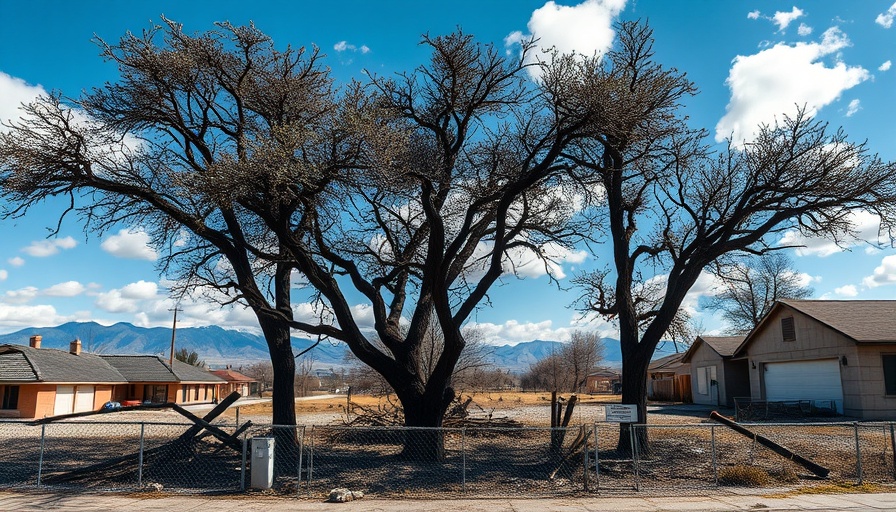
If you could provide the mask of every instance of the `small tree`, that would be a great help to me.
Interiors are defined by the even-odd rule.
[[[720,289],[707,303],[707,308],[721,311],[729,324],[728,330],[734,334],[745,334],[752,330],[768,312],[778,299],[803,299],[811,296],[814,291],[803,283],[803,277],[794,270],[791,259],[781,252],[770,252],[761,255],[742,258],[731,258],[719,261],[710,267],[721,283]]]
[[[521,384],[524,388],[528,388],[554,391],[581,392],[586,383],[588,374],[599,365],[603,358],[604,346],[602,341],[597,334],[592,332],[574,331],[569,342],[557,351],[531,365],[529,370],[521,377]]]
[[[205,361],[200,359],[199,354],[195,351],[190,351],[186,348],[182,348],[174,352],[174,356],[176,360],[186,363],[193,366],[201,367],[205,367]]]

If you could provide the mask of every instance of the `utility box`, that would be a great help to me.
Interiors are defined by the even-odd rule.
[[[253,437],[251,440],[251,487],[259,489],[269,489],[272,487],[274,474],[274,462],[275,440],[273,437]]]

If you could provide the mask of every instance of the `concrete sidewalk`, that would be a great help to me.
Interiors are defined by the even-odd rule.
[[[529,512],[552,511],[575,512],[610,511],[616,512],[735,511],[771,511],[786,510],[809,511],[896,511],[896,493],[809,495],[780,498],[746,495],[691,497],[603,497],[539,499],[415,500],[397,500],[363,499],[350,503],[340,504],[265,496],[219,497],[185,495],[156,497],[143,495],[44,493],[19,491],[0,491],[0,511],[23,512],[52,510],[86,512],[135,511],[219,512],[238,510],[242,512],[269,512],[338,510],[342,511],[425,512],[463,511],[478,512]]]

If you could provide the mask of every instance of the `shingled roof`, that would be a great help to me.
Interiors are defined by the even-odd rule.
[[[684,353],[677,353],[669,355],[657,359],[650,362],[648,367],[648,371],[653,372],[673,372],[681,368],[684,364],[682,360]]]
[[[780,300],[780,304],[790,307],[838,331],[859,343],[896,342],[896,301],[886,300]]]
[[[722,357],[724,358],[733,356],[746,338],[743,334],[736,336],[720,336],[716,337],[710,336],[698,336],[685,354],[683,361],[688,363],[701,344],[705,344]]]
[[[115,368],[131,382],[173,382],[221,384],[225,381],[207,370],[184,363],[175,359],[170,367],[168,361],[159,356],[149,355],[102,355],[101,357],[109,364]]]
[[[241,373],[231,369],[224,369],[220,370],[212,370],[211,373],[229,382],[256,382],[256,380]]]
[[[14,345],[0,345],[0,357],[3,361],[0,365],[0,381],[20,381],[70,383],[127,383],[126,378],[99,356],[83,352],[77,355],[62,350],[50,349],[38,349],[26,346]]]

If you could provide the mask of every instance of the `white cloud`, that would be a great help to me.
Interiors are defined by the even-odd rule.
[[[846,117],[851,117],[861,109],[860,103],[860,99],[852,99],[849,104],[846,113]]]
[[[805,106],[809,115],[814,116],[818,110],[838,99],[843,91],[847,90],[870,78],[870,73],[860,66],[849,66],[839,61],[829,67],[821,60],[825,57],[832,56],[850,44],[845,34],[835,27],[825,31],[820,42],[806,43],[801,42],[791,45],[780,43],[751,56],[738,56],[734,59],[726,82],[731,91],[731,97],[727,106],[725,115],[716,126],[716,141],[721,142],[731,136],[737,145],[751,139],[761,124],[770,124],[785,114],[793,114],[797,107]]]
[[[892,62],[889,60],[887,60],[878,67],[879,72],[880,71],[887,71],[891,68]]]
[[[502,324],[470,322],[465,328],[476,331],[481,336],[484,343],[490,345],[503,345],[508,344],[512,345],[522,342],[535,340],[560,341],[568,340],[573,329],[569,327],[554,328],[551,319],[539,322],[520,322],[516,320],[508,320]]]
[[[41,295],[59,297],[73,297],[82,294],[86,289],[86,287],[77,281],[66,281],[68,282],[59,283],[41,291]]]
[[[114,289],[107,292],[98,294],[95,303],[97,307],[107,312],[114,313],[122,313],[137,312],[143,305],[143,301],[149,301],[162,299],[157,295],[158,289],[158,284],[141,280],[118,289]]]
[[[9,75],[0,71],[0,121],[6,122],[21,117],[19,108],[23,103],[27,104],[33,101],[39,96],[47,94],[43,87],[29,85],[23,80]],[[5,130],[1,125],[0,130]]]
[[[7,279],[8,277],[8,271],[4,269],[0,269],[0,281],[3,281]]]
[[[355,52],[359,52],[363,54],[366,54],[370,52],[370,48],[365,45],[357,46],[349,43],[345,40],[341,40],[333,46],[334,50],[341,53],[346,51]]]
[[[826,257],[844,251],[851,247],[867,243],[875,245],[884,245],[889,243],[887,238],[880,233],[880,217],[870,212],[861,211],[852,213],[850,220],[856,233],[856,237],[851,239],[843,240],[840,247],[833,241],[826,238],[808,237],[801,235],[797,230],[792,230],[785,233],[776,245],[795,247],[796,256],[811,256]]]
[[[21,328],[39,326],[54,326],[76,319],[73,317],[66,317],[58,315],[54,307],[50,305],[20,306],[12,306],[0,303],[0,325],[4,331],[12,332],[14,330]],[[23,345],[28,340],[22,340]]]
[[[588,256],[587,250],[572,251],[567,248],[554,243],[548,243],[540,247],[543,256],[548,259],[544,260],[527,248],[517,248],[511,251],[504,263],[504,273],[515,273],[518,277],[529,278],[535,278],[549,274],[557,279],[566,279],[566,274],[563,267],[564,263],[580,264],[586,260]]]
[[[15,267],[20,267],[24,265],[26,261],[22,258],[17,256],[8,259],[7,262],[11,265]]]
[[[885,13],[881,13],[876,17],[875,22],[883,27],[888,29],[892,27],[894,20],[896,17],[896,3],[893,3]]]
[[[793,21],[803,16],[804,15],[804,11],[794,6],[790,12],[777,11],[771,18],[778,27],[779,31],[784,31],[789,25]]]
[[[858,294],[858,288],[854,285],[844,285],[846,286],[839,287],[834,290],[835,294],[846,297],[856,297]]]
[[[62,238],[50,240],[35,241],[21,250],[30,256],[42,258],[57,254],[62,249],[72,249],[78,244],[71,236]]]
[[[154,261],[158,258],[156,251],[150,245],[150,239],[148,234],[141,229],[121,229],[118,234],[110,236],[101,243],[101,248],[108,253],[121,258]]]
[[[806,23],[801,23],[798,28],[797,31],[800,36],[806,36],[811,35],[812,31],[813,33],[813,28],[805,24]]]
[[[10,290],[4,293],[2,302],[9,304],[22,304],[32,301],[38,294],[38,289],[32,286],[28,286],[17,290]]]
[[[747,16],[748,19],[759,19],[761,15],[761,13],[759,10],[755,10],[748,13]]]
[[[612,27],[615,18],[619,15],[626,5],[626,0],[587,0],[577,5],[571,6],[559,5],[553,1],[549,1],[533,12],[527,24],[528,34],[517,31],[506,36],[505,44],[509,49],[527,39],[536,38],[540,48],[546,50],[554,48],[561,53],[575,53],[589,57],[606,52],[612,45],[615,33]],[[540,50],[527,55],[527,62],[534,62],[544,57]],[[529,67],[530,72],[534,78],[540,74],[536,67]]]
[[[883,258],[880,265],[874,269],[873,274],[864,278],[862,282],[866,287],[871,288],[892,284],[896,284],[896,255],[891,255]]]

